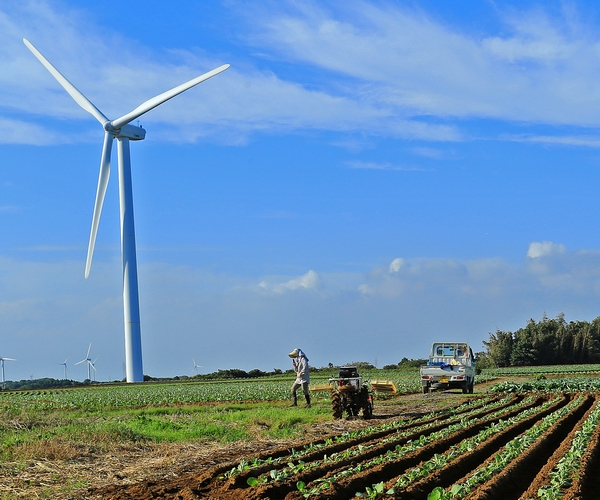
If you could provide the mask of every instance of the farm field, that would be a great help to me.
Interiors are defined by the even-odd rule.
[[[595,477],[599,453],[600,381],[593,367],[581,373],[571,370],[558,375],[541,369],[481,384],[496,375],[486,375],[479,380],[473,396],[453,392],[422,394],[408,385],[401,395],[376,397],[374,418],[367,421],[360,418],[332,420],[328,395],[323,392],[314,399],[312,408],[288,408],[288,381],[272,380],[103,387],[49,391],[0,393],[2,452],[0,498],[144,499],[149,498],[182,499],[209,498],[219,499],[386,498],[442,499],[457,498],[481,499],[598,498],[600,478]],[[401,386],[403,376],[396,375],[397,384]]]

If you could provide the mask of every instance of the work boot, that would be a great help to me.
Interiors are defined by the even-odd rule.
[[[290,405],[293,407],[297,406],[297,398],[296,394],[293,394],[293,403]]]
[[[310,409],[311,405],[310,395],[305,395],[306,402],[307,403],[306,406],[308,409],[309,407]]]

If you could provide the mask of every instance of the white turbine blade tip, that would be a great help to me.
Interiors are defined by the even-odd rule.
[[[79,106],[96,118],[102,125],[109,121],[107,117],[88,99],[37,50],[27,39],[23,38],[23,42],[32,53],[67,92]]]
[[[118,129],[129,123],[149,111],[170,99],[228,69],[231,65],[225,64],[193,79],[158,95],[146,101],[129,113],[110,122],[113,127]]]

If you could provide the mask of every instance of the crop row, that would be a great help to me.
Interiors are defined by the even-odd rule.
[[[503,449],[494,455],[493,459],[470,473],[464,481],[454,484],[448,490],[440,487],[435,488],[428,497],[428,500],[449,500],[465,498],[474,488],[487,481],[500,472],[523,453],[534,443],[552,426],[560,419],[569,413],[583,401],[583,396],[579,396],[570,403],[547,416],[523,433],[506,444]]]
[[[322,490],[326,489],[336,480],[367,468],[379,464],[383,460],[393,459],[402,456],[438,439],[442,439],[455,432],[484,418],[494,418],[493,414],[480,417],[474,416],[501,406],[506,406],[509,400],[500,400],[483,407],[475,409],[445,421],[446,427],[426,435],[422,433],[416,441],[409,438],[439,426],[439,422],[435,420],[403,431],[399,430],[389,436],[370,443],[365,443],[323,456],[321,460],[315,459],[308,464],[300,460],[296,463],[290,460],[282,470],[271,470],[266,474],[256,477],[249,477],[247,481],[249,485],[254,486],[271,482],[277,482],[307,470],[344,461],[352,461],[357,457],[364,458],[367,452],[377,447],[385,446],[389,448],[388,444],[394,446],[392,450],[388,450],[383,458],[380,454],[368,462],[345,470],[324,480],[316,480],[320,483],[318,487],[312,489],[309,494],[317,494]],[[532,402],[528,401],[515,405],[515,407],[524,406]],[[501,413],[507,411],[502,408]]]
[[[141,384],[117,386],[97,386],[46,391],[10,392],[0,392],[0,409],[11,410],[29,409],[38,410],[61,409],[90,409],[138,407],[178,404],[191,404],[205,402],[257,401],[282,400],[289,398],[290,383],[284,382],[252,382],[240,381],[223,383],[213,382],[166,384]]]
[[[391,495],[395,493],[397,488],[406,488],[409,484],[427,477],[431,472],[442,468],[459,457],[474,450],[477,446],[516,423],[530,417],[536,413],[549,407],[557,401],[551,400],[538,407],[530,407],[520,412],[516,415],[503,420],[499,420],[490,424],[473,437],[465,439],[458,444],[452,446],[446,453],[440,454],[435,454],[433,458],[422,463],[418,466],[411,469],[397,478],[392,488],[386,489],[386,494]],[[380,485],[373,485],[373,488],[366,487],[366,496],[373,497],[373,492],[383,492],[384,488]],[[357,496],[365,496],[363,493]]]
[[[260,456],[250,465],[238,463],[242,470],[229,475],[227,469],[210,472],[197,494],[217,499],[276,499],[297,500],[316,497],[329,500],[354,497],[407,499],[428,497],[432,500],[470,498],[514,500],[518,498],[538,498],[538,494],[546,500],[558,498],[567,490],[574,477],[590,477],[589,470],[596,463],[589,458],[591,449],[596,452],[600,420],[600,405],[597,393],[561,394],[513,395],[509,398],[490,400],[479,406],[457,407],[448,415],[433,413],[407,427],[396,422],[388,423],[386,429],[372,428],[359,437],[321,441],[308,451],[273,450]],[[588,499],[597,497],[588,494],[576,498]]]
[[[349,467],[339,472],[314,481],[318,486],[311,488],[305,484],[298,485],[298,489],[302,492],[304,497],[317,496],[322,492],[330,487],[338,481],[366,471],[387,462],[391,462],[415,452],[428,445],[447,438],[456,433],[473,425],[478,423],[482,420],[494,420],[506,412],[505,408],[493,414],[478,418],[469,418],[466,416],[458,422],[450,424],[445,428],[427,435],[421,435],[416,441],[410,441],[403,445],[397,445],[393,450],[389,450],[384,454],[379,455],[374,458]],[[358,450],[358,453],[352,455],[359,455],[362,450]],[[527,404],[532,401],[520,403]]]
[[[504,381],[493,385],[488,391],[492,393],[515,393],[538,392],[577,392],[596,391],[600,390],[600,377],[579,377],[575,378],[554,378],[537,380],[533,380],[525,382],[516,382]]]
[[[535,366],[520,366],[514,367],[492,368],[484,369],[482,374],[497,377],[501,376],[522,375],[547,375],[559,374],[563,375],[574,374],[585,374],[600,373],[600,364],[581,364],[577,365],[557,365]]]
[[[260,469],[268,470],[269,474],[274,475],[266,467],[275,467],[279,464],[292,464],[291,468],[297,467],[292,461],[300,461],[308,455],[320,452],[320,456],[325,460],[342,455],[349,456],[348,452],[352,453],[353,446],[359,447],[363,452],[365,448],[364,442],[371,438],[381,439],[380,443],[386,441],[385,436],[391,435],[393,439],[402,436],[416,433],[437,425],[442,421],[447,424],[477,413],[489,411],[500,406],[509,404],[512,399],[506,398],[495,400],[489,397],[484,397],[470,400],[455,407],[450,407],[443,410],[429,413],[420,417],[386,423],[379,426],[372,426],[362,429],[345,432],[332,438],[328,438],[321,442],[312,442],[297,450],[293,448],[287,453],[277,457],[270,456],[264,458],[258,457],[242,460],[223,475],[223,479],[229,479],[241,473]],[[341,443],[345,451],[341,454],[336,451]]]
[[[537,493],[538,497],[547,500],[552,500],[557,499],[563,496],[564,489],[571,486],[574,478],[580,473],[582,459],[588,450],[588,446],[592,436],[597,429],[600,422],[600,404],[597,400],[594,409],[591,411],[579,430],[575,434],[575,436],[567,453],[562,457],[549,475],[550,483],[540,488]]]
[[[255,492],[248,491],[243,494],[256,495],[256,498],[282,498],[290,491],[296,488],[306,497],[318,495],[328,490],[332,484],[344,479],[359,475],[384,463],[396,461],[421,449],[447,439],[455,433],[478,427],[497,420],[506,415],[514,415],[536,405],[539,398],[531,397],[526,399],[514,398],[483,402],[478,408],[475,401],[457,408],[445,418],[439,412],[424,416],[431,417],[429,421],[413,422],[413,427],[407,428],[409,424],[386,434],[372,432],[371,440],[351,441],[340,447],[333,446],[321,448],[320,453],[301,456],[290,453],[280,455],[272,460],[266,458],[261,462],[250,461],[252,465],[236,464],[238,469],[222,476],[221,482],[228,477],[236,476],[220,486],[230,493],[250,485]],[[285,491],[281,490],[281,483],[286,483]],[[265,493],[264,488],[269,488],[269,494]],[[239,471],[240,466],[246,469]]]
[[[178,404],[191,404],[207,402],[270,401],[285,400],[290,398],[290,381],[262,379],[258,380],[247,380],[173,383],[167,384],[101,385],[77,388],[65,388],[49,390],[15,391],[0,392],[0,409],[10,410],[31,409],[35,410],[76,409],[126,408]],[[417,374],[389,377],[395,384],[399,393],[415,393],[421,390],[420,380]],[[316,399],[329,399],[329,393],[314,393]],[[317,379],[314,383],[325,382]]]

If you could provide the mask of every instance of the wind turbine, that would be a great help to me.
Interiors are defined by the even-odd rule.
[[[67,378],[67,374],[68,372],[67,367],[67,363],[68,359],[67,357],[63,363],[61,363],[59,364],[64,366],[64,377],[65,381]]]
[[[202,366],[196,364],[195,360],[193,357],[193,361],[194,367],[193,365],[192,374],[195,370],[197,376],[198,373],[198,368],[202,368]]]
[[[84,359],[74,364],[76,365],[84,363],[87,363],[87,379],[91,381],[91,370],[92,368],[95,372],[96,370],[94,364],[96,360],[92,361],[90,357],[91,345],[92,345],[90,342],[86,356]]]
[[[16,359],[10,358],[0,357],[0,361],[2,374],[2,388],[4,391],[5,385],[5,371],[4,367],[5,361],[7,361],[11,360],[16,361]]]
[[[130,125],[132,121],[168,100],[229,68],[229,64],[223,65],[146,101],[130,112],[114,120],[110,120],[54,67],[28,40],[22,39],[27,47],[77,103],[99,121],[105,132],[100,165],[100,169],[85,269],[85,278],[89,276],[100,217],[110,174],[110,160],[113,140],[117,138],[119,191],[121,230],[121,248],[122,254],[126,376],[127,382],[143,382],[143,374],[140,321],[133,205],[129,140],[144,140],[146,131],[142,127]]]

